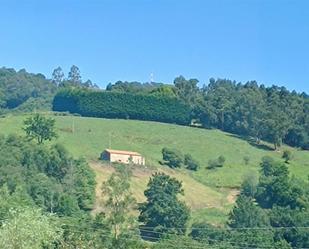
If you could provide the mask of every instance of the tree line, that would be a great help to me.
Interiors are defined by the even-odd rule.
[[[53,101],[53,111],[67,111],[73,113],[77,113],[83,116],[113,118],[133,119],[164,122],[169,123],[174,123],[184,125],[188,125],[190,122],[190,108],[185,104],[176,98],[170,97],[141,94],[124,93],[105,91],[94,91],[78,89],[66,89],[57,93]]]
[[[113,85],[108,85],[106,91],[113,91],[122,92],[133,91],[143,94],[154,94],[158,96],[165,96],[176,97],[181,100],[191,108],[190,118],[196,125],[200,125],[205,128],[216,128],[248,138],[251,138],[255,143],[259,144],[262,139],[273,143],[276,150],[283,143],[293,146],[305,149],[309,149],[309,96],[305,93],[300,94],[294,91],[290,92],[286,88],[275,86],[267,87],[260,85],[255,81],[250,81],[244,84],[226,79],[210,79],[209,83],[199,87],[199,81],[196,79],[185,79],[182,75],[174,79],[174,85],[157,85],[157,88],[153,89],[153,85],[122,82],[118,82]],[[139,90],[135,89],[139,86]]]
[[[210,79],[208,83],[201,86],[197,79],[185,79],[182,75],[174,79],[173,84],[168,84],[152,82],[144,83],[136,82],[118,81],[114,84],[109,83],[106,88],[106,92],[118,93],[119,95],[109,95],[124,101],[125,97],[119,97],[121,93],[129,93],[133,100],[144,98],[143,103],[145,115],[132,113],[132,103],[126,99],[123,107],[116,106],[107,116],[123,118],[133,118],[147,120],[154,120],[174,123],[189,124],[191,119],[194,125],[199,125],[205,128],[216,128],[251,139],[258,144],[262,139],[273,143],[276,150],[283,143],[309,150],[309,96],[305,93],[298,93],[294,91],[288,91],[285,87],[259,85],[256,81],[250,81],[243,84],[238,82],[226,79]],[[60,91],[67,88],[74,89],[90,89],[98,91],[100,87],[89,80],[83,82],[80,69],[73,64],[66,78],[61,66],[53,71],[51,80],[47,78],[42,74],[30,74],[23,69],[18,71],[7,68],[0,68],[0,114],[12,111],[52,110],[53,97]],[[171,118],[153,118],[149,109],[153,108],[152,104],[158,102],[153,102],[152,97],[157,97],[171,106],[176,102],[166,102],[166,99],[178,99],[191,109],[187,117],[181,117],[182,121],[177,123]],[[83,112],[101,116],[100,111],[89,110],[90,101],[84,105],[89,108]],[[127,104],[131,105],[129,115],[121,111]],[[91,99],[95,108],[100,106]],[[137,94],[151,97],[136,97]],[[169,112],[179,112],[178,108]],[[107,109],[101,112],[106,113]]]
[[[25,112],[30,112],[36,110],[51,110],[52,106],[52,100],[57,91],[65,87],[73,87],[99,89],[100,88],[89,80],[84,82],[82,79],[81,72],[77,66],[73,65],[70,69],[66,78],[61,67],[58,67],[53,71],[51,80],[49,79],[41,73],[36,74],[27,72],[24,68],[18,71],[11,68],[6,68],[4,67],[0,68],[0,114],[14,111]]]

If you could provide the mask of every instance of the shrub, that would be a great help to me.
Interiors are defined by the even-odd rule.
[[[250,157],[248,156],[244,156],[243,159],[245,165],[248,165],[250,161]]]
[[[165,164],[172,168],[174,168],[181,167],[181,166],[183,163],[183,155],[177,150],[175,150],[167,148],[163,148],[162,150],[162,154],[163,158]]]
[[[220,156],[216,159],[212,160],[214,159],[208,161],[208,167],[206,168],[210,169],[213,169],[219,167],[223,167],[224,164],[226,160],[224,156],[222,155]]]
[[[185,164],[187,169],[196,171],[199,167],[199,163],[195,160],[194,160],[190,154],[186,154],[184,158],[184,164]]]
[[[213,169],[217,167],[218,167],[218,163],[217,160],[209,160],[208,163],[208,167],[206,168],[211,169]]]
[[[290,160],[292,160],[293,156],[291,151],[287,150],[284,150],[283,153],[282,158],[285,159],[285,163],[289,163]]]
[[[218,166],[221,167],[223,166],[226,160],[224,156],[222,155],[219,156],[217,162],[218,160]]]

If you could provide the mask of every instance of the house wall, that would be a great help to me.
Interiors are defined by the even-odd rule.
[[[132,158],[132,162],[135,164],[141,165],[145,165],[145,159],[141,156],[133,155],[133,156],[122,154],[112,154],[114,153],[110,154],[110,161],[113,162],[125,163],[126,164],[130,163],[130,157]]]

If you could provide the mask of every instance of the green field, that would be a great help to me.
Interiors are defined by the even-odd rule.
[[[115,120],[92,118],[86,118],[74,116],[54,116],[59,137],[54,141],[62,144],[76,157],[85,157],[97,174],[97,180],[100,184],[112,172],[108,167],[97,162],[101,152],[110,145],[114,149],[138,151],[146,157],[147,169],[135,169],[132,184],[132,190],[138,201],[143,201],[143,192],[150,176],[157,169],[164,171],[183,181],[186,202],[190,205],[195,217],[201,217],[213,223],[219,223],[223,221],[233,204],[237,190],[244,176],[250,172],[258,173],[260,159],[267,154],[281,161],[282,150],[288,149],[293,152],[294,157],[289,166],[290,172],[298,177],[307,178],[309,171],[309,152],[290,148],[285,146],[281,148],[281,152],[272,150],[272,145],[265,143],[259,146],[254,145],[246,140],[218,130],[211,130],[152,122],[125,120]],[[161,151],[163,147],[175,148],[185,153],[189,153],[202,165],[196,173],[184,169],[178,170],[171,170],[164,166],[160,166],[158,162],[161,158]],[[22,127],[23,120],[28,116],[25,115],[0,117],[0,133],[5,134],[15,133],[24,134]],[[208,160],[216,158],[222,154],[226,159],[224,167],[213,170],[206,169]],[[244,164],[243,156],[249,156],[250,160],[249,166]]]

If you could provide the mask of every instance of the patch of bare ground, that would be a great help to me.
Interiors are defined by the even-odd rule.
[[[193,210],[197,210],[207,208],[216,208],[220,209],[223,208],[227,201],[226,199],[226,195],[221,192],[222,191],[217,191],[193,179],[190,175],[183,172],[167,168],[161,167],[157,169],[148,168],[136,166],[132,168],[132,173],[131,190],[138,203],[141,203],[145,201],[144,191],[147,187],[148,182],[153,173],[158,172],[163,172],[174,177],[182,182],[184,190],[185,195],[179,197]],[[107,180],[110,175],[114,172],[113,166],[107,163],[103,163],[99,161],[90,161],[89,164],[94,171],[96,175],[96,180],[97,184],[96,189],[96,200],[93,212],[98,212],[102,210],[102,196],[101,191],[102,183]],[[236,192],[232,192],[229,198],[230,202],[233,200],[233,196],[237,194]]]
[[[229,205],[230,204],[234,204],[236,202],[237,198],[240,193],[240,190],[238,189],[230,189],[228,194],[226,198],[226,199]]]

